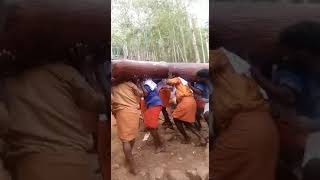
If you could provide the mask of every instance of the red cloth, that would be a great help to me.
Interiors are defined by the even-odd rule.
[[[141,100],[140,103],[140,108],[142,113],[144,113],[145,112],[147,108],[146,105],[145,100]]]
[[[170,102],[171,90],[170,90],[167,88],[163,88],[159,91],[159,95],[161,99],[163,106],[164,107],[169,107],[170,103],[168,102]]]
[[[159,115],[162,109],[162,106],[153,106],[155,107],[151,107],[147,109],[144,113],[144,121],[145,127],[150,128],[156,128],[158,127],[158,123]]]
[[[205,107],[205,103],[202,99],[198,99],[196,100],[197,106],[197,108],[204,108]]]

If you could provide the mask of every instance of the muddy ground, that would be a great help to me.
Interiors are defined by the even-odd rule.
[[[117,135],[117,129],[115,117],[112,117],[112,137],[111,154],[112,158],[111,162],[112,166],[112,180],[204,180],[208,179],[209,166],[208,159],[208,146],[204,147],[198,147],[194,145],[199,141],[190,131],[186,131],[192,138],[192,144],[181,144],[181,139],[182,137],[177,130],[165,129],[160,125],[159,127],[160,135],[164,141],[166,146],[166,152],[155,154],[153,142],[151,135],[147,141],[143,141],[145,134],[142,119],[140,122],[140,130],[133,152],[138,169],[138,174],[135,176],[129,173],[127,167],[122,149],[122,145]],[[201,132],[204,136],[208,137],[208,129],[206,123],[202,121],[203,127]],[[159,124],[163,123],[163,118],[161,115]]]

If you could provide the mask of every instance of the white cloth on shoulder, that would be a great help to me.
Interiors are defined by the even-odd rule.
[[[157,84],[150,79],[147,79],[144,84],[149,86],[151,90],[152,91],[153,91],[157,88]]]
[[[182,78],[180,76],[179,78],[181,82],[184,86],[188,85],[188,82]]]
[[[221,48],[224,52],[226,56],[227,56],[229,61],[233,67],[236,72],[240,74],[243,74],[250,78],[252,78],[252,76],[250,70],[251,65],[237,55],[223,48]],[[260,87],[260,91],[264,98],[267,99],[268,99],[268,97],[266,91]]]

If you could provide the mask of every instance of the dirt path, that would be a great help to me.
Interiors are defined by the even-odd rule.
[[[166,152],[155,154],[154,152],[154,148],[151,135],[147,141],[142,141],[146,132],[143,132],[143,126],[141,122],[141,129],[133,151],[134,155],[139,171],[138,175],[134,176],[129,173],[126,165],[122,149],[122,145],[118,138],[116,125],[114,117],[112,120],[112,161],[111,159],[112,166],[112,180],[179,180],[185,180],[194,179],[196,180],[207,179],[209,170],[208,155],[208,146],[204,147],[197,147],[193,144],[196,144],[198,140],[190,131],[186,132],[192,137],[192,144],[181,144],[179,140],[183,137],[176,131],[165,129],[160,126],[160,134],[166,145]],[[202,135],[208,136],[208,131],[206,123],[203,123]]]

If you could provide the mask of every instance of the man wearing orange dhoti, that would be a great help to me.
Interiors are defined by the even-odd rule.
[[[140,108],[140,99],[143,95],[143,91],[137,87],[137,86],[133,81],[125,82],[112,86],[112,112],[116,118],[118,131],[118,135],[123,144],[123,149],[126,159],[129,164],[131,173],[136,175],[136,169],[132,153],[132,151],[135,141],[136,136],[137,138],[139,127],[139,121],[141,113]]]
[[[167,84],[175,86],[176,90],[176,97],[177,105],[175,109],[172,114],[175,123],[177,127],[180,132],[184,137],[184,139],[183,143],[188,143],[190,142],[190,138],[186,133],[184,129],[183,124],[188,128],[198,137],[200,141],[199,145],[203,145],[202,146],[206,145],[206,141],[200,133],[193,127],[192,123],[196,122],[195,121],[195,118],[197,105],[191,89],[189,86],[187,81],[180,77],[176,75],[176,77],[172,78],[166,80]]]

